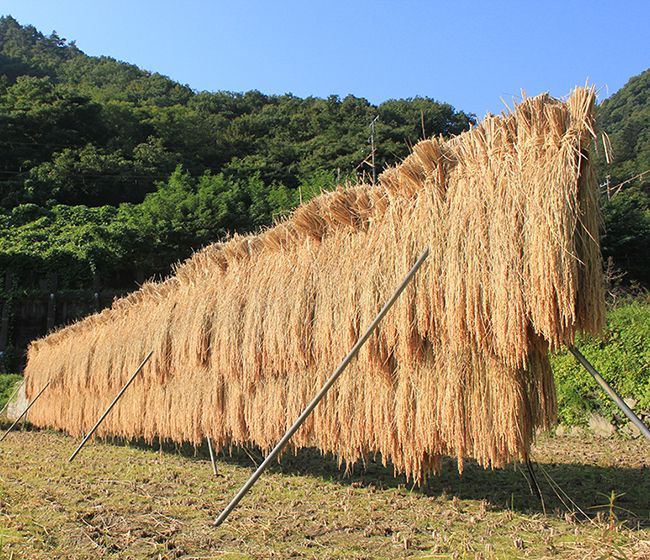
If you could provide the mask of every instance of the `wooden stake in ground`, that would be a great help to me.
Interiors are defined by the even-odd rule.
[[[616,392],[604,379],[600,374],[578,349],[573,346],[569,346],[569,350],[583,366],[592,376],[600,386],[617,405],[630,420],[640,431],[649,442],[650,440],[650,430]]]
[[[353,347],[324,385],[319,392],[307,406],[295,422],[289,429],[257,469],[215,521],[215,526],[221,525],[270,464],[288,443],[291,438],[304,422],[359,351],[414,276],[429,254],[429,248],[426,248],[390,298],[383,307],[361,338],[359,338]]]
[[[68,460],[68,462],[72,462],[77,455],[99,426],[109,413],[126,390],[130,385],[152,355],[154,351],[150,351],[127,382],[122,388],[90,431],[84,438],[78,447],[73,453]]]
[[[50,380],[46,384],[26,408],[23,412],[13,423],[3,435],[0,439],[0,442],[4,440],[11,431],[18,423],[22,418],[26,416],[27,413],[30,409],[36,402],[50,384]]]
[[[210,438],[208,436],[207,440],[207,444],[211,461],[213,472],[215,476],[219,476],[214,453]]]

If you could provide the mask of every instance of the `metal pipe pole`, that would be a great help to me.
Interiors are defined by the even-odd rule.
[[[3,435],[0,439],[1,443],[24,416],[25,417],[27,413],[47,388],[50,385],[51,381],[48,381],[44,387],[40,391],[23,412],[13,423]]]
[[[429,254],[429,248],[426,248],[391,297],[385,304],[366,331],[357,341],[353,347],[324,385],[273,449],[214,522],[215,527],[221,525],[263,473],[269,465],[284,448],[291,438],[304,422],[359,351],[411,280]]]
[[[640,431],[649,442],[650,440],[650,430],[616,392],[605,380],[578,349],[573,346],[568,346],[569,350],[581,364],[592,376],[600,386],[610,397],[630,420]]]
[[[77,455],[96,430],[112,409],[130,385],[152,355],[153,353],[152,349],[147,355],[130,378],[122,388],[96,423],[87,435],[85,436],[80,444],[68,460],[68,462],[72,462]]]
[[[208,436],[207,438],[207,444],[211,461],[214,476],[219,476],[214,454],[210,438]]]

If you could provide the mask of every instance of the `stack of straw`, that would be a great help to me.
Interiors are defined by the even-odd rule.
[[[488,117],[473,129],[447,141],[437,138],[419,142],[405,161],[383,173],[377,186],[357,185],[327,193],[298,208],[289,219],[264,232],[207,247],[178,267],[174,276],[161,283],[150,283],[107,309],[31,344],[26,374],[29,398],[50,378],[53,383],[32,410],[31,421],[79,435],[89,429],[150,348],[155,355],[100,429],[100,434],[199,443],[208,435],[216,447],[253,443],[267,450],[277,441],[357,339],[426,245],[432,254],[354,362],[294,438],[294,447],[314,446],[349,465],[376,453],[417,482],[439,469],[442,456],[470,457],[488,468],[525,457],[536,431],[555,422],[556,396],[548,358],[549,350],[572,342],[577,331],[597,332],[603,324],[602,268],[599,249],[597,191],[591,168],[593,89],[575,89],[565,104],[546,95],[524,100],[512,113]]]

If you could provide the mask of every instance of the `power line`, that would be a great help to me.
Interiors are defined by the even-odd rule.
[[[599,185],[603,191],[607,193],[607,198],[610,199],[619,193],[625,185],[630,183],[645,176],[646,174],[650,173],[650,169],[648,169],[619,183],[612,187],[609,183],[610,176],[608,175],[604,184]]]

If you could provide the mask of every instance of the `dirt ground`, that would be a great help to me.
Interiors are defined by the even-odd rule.
[[[249,475],[261,456],[257,449],[237,449],[232,456],[219,455],[219,478],[213,476],[206,449],[176,448],[102,442],[89,443],[72,465],[66,462],[78,441],[55,432],[16,432],[0,444],[0,559],[191,558],[201,559],[288,558],[479,558],[577,558],[581,560],[608,558],[650,558],[650,446],[644,440],[600,439],[585,435],[541,438],[531,458],[545,504],[531,491],[525,466],[514,465],[502,470],[486,471],[471,462],[459,478],[454,461],[448,460],[443,473],[420,490],[377,463],[357,467],[348,477],[338,470],[334,459],[309,450],[287,456],[263,477],[221,528],[211,526],[215,517]]]

